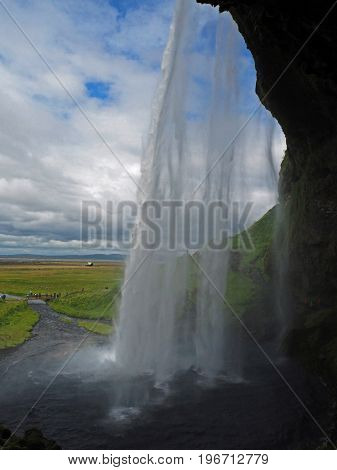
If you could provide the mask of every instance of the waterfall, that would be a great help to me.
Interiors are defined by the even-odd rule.
[[[253,80],[247,73],[249,59],[242,38],[229,14],[219,14],[218,10],[196,4],[195,0],[178,0],[167,46],[163,57],[161,78],[153,105],[151,122],[143,154],[139,199],[142,207],[153,205],[154,214],[171,201],[197,209],[186,226],[186,213],[177,209],[173,235],[172,222],[169,216],[158,218],[161,245],[153,249],[144,246],[144,239],[152,236],[149,227],[140,215],[135,234],[135,246],[131,251],[127,265],[114,346],[116,362],[123,371],[131,376],[150,374],[157,383],[163,383],[178,372],[192,369],[211,378],[221,374],[231,377],[240,375],[238,353],[230,326],[233,321],[233,312],[224,303],[230,255],[226,242],[221,250],[212,246],[221,228],[232,234],[242,228],[233,223],[235,212],[254,202],[251,221],[276,202],[275,155],[273,149],[274,120],[263,108],[252,114],[258,102],[253,90]],[[207,210],[215,200],[219,206],[210,224]],[[199,236],[196,247],[186,246],[185,240]],[[196,212],[199,207],[206,207],[206,218],[196,219],[203,211]],[[175,242],[173,250],[171,245],[173,238]]]

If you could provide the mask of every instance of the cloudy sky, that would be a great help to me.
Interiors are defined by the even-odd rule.
[[[142,0],[8,0],[4,2],[13,18],[0,7],[0,104],[0,253],[18,252],[46,248],[78,248],[81,200],[97,200],[134,199],[136,186],[103,143],[39,56],[39,52],[106,141],[136,179],[139,174],[139,160],[142,138],[146,130],[151,101],[158,78],[161,57],[167,39],[173,8],[172,1]]]
[[[2,0],[0,6],[0,166],[0,254],[29,252],[44,253],[78,252],[80,248],[80,221],[81,201],[94,200],[99,202],[135,199],[136,187],[132,179],[139,179],[142,140],[148,126],[151,103],[159,78],[161,58],[167,39],[174,6],[173,0]],[[107,143],[123,164],[125,171],[102,140]]]

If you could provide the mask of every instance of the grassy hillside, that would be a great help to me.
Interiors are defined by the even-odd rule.
[[[16,346],[22,343],[30,337],[32,329],[39,319],[38,314],[31,309],[25,302],[0,301],[0,349],[2,349]]]
[[[267,275],[266,267],[272,246],[276,216],[277,206],[271,209],[260,219],[256,222],[246,231],[233,237],[232,242],[233,251],[239,253],[240,257],[240,270],[247,272],[251,272],[252,270],[259,271],[263,276]]]
[[[237,314],[245,317],[250,326],[256,334],[266,336],[271,330],[270,325],[273,321],[273,313],[270,303],[270,298],[271,290],[269,268],[271,261],[274,230],[276,219],[276,207],[274,207],[255,223],[246,231],[232,238],[232,250],[230,268],[228,275],[226,298]]]
[[[249,276],[242,273],[238,271],[234,271],[233,269],[228,272],[227,286],[226,299],[236,312],[240,314],[244,312],[252,301],[254,297],[256,290],[255,284]]]

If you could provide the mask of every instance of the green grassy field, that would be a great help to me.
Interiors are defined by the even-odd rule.
[[[118,295],[120,285],[120,281],[116,281],[111,288],[98,288],[94,291],[89,288],[83,292],[65,295],[58,299],[48,303],[57,312],[76,318],[93,320],[97,319],[108,320],[112,319],[116,313],[118,309],[119,296]]]
[[[38,314],[31,309],[26,303],[22,302],[5,301],[7,302],[0,301],[0,349],[2,349],[16,346],[22,343],[30,337],[32,329],[37,322],[39,318]]]
[[[119,292],[122,281],[124,267],[122,263],[97,263],[91,268],[80,262],[36,262],[32,263],[0,263],[0,293],[24,296],[29,292],[51,294],[56,293],[60,294],[60,298],[49,303],[50,307],[62,314],[81,320],[80,326],[94,333],[107,335],[111,333],[112,327],[104,323],[98,323],[94,326],[93,320],[111,320],[118,310]],[[30,328],[37,320],[37,315],[29,307],[25,306],[25,316],[22,309],[20,314],[11,315],[4,306],[10,305],[14,306],[13,302],[7,302],[2,305],[3,317],[7,319],[0,323],[0,347],[9,347],[20,343],[29,337]],[[67,317],[60,317],[60,321],[67,322]],[[11,317],[13,322],[8,322]]]
[[[59,299],[50,303],[51,307],[57,311],[69,316],[84,319],[111,319],[117,310],[118,294],[123,275],[123,263],[98,263],[91,268],[80,262],[36,262],[34,263],[9,263],[0,265],[0,292],[23,296],[30,292],[45,294],[56,293],[61,294]]]
[[[107,288],[112,290],[119,282],[123,275],[123,264],[117,263],[98,263],[91,267],[87,267],[85,263],[77,262],[36,262],[32,263],[0,263],[0,292],[15,295],[25,295],[30,292],[39,293],[58,293],[65,294],[84,290],[93,292]]]

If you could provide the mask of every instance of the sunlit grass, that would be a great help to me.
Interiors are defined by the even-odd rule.
[[[90,332],[102,335],[109,335],[111,334],[113,330],[112,325],[107,324],[98,322],[90,321],[79,320],[78,323],[79,326],[84,328]]]
[[[6,302],[1,301],[0,304],[0,349],[2,349],[16,346],[23,343],[25,341],[31,336],[32,329],[39,319],[39,315],[35,312],[24,302],[14,302],[10,301]]]
[[[118,281],[123,277],[123,264],[115,263],[101,263],[89,268],[85,263],[77,262],[71,263],[59,262],[48,263],[44,262],[29,263],[4,263],[0,265],[0,292],[8,294],[24,296],[30,292],[44,294],[61,293],[62,295],[83,290],[92,292],[106,288],[113,288]]]
[[[85,263],[77,262],[56,262],[50,263],[40,262],[30,264],[22,263],[2,264],[0,268],[0,292],[7,294],[24,295],[30,292],[37,293],[60,294],[59,299],[49,303],[51,307],[58,312],[72,317],[86,319],[111,319],[116,313],[118,306],[118,293],[122,282],[124,266],[120,263],[99,263],[89,268]]]
[[[110,289],[99,289],[95,291],[82,292],[64,296],[57,300],[50,302],[50,305],[55,311],[72,317],[86,319],[101,319],[108,320],[113,318],[117,311],[118,307],[118,293],[120,285],[120,282],[116,282]]]

